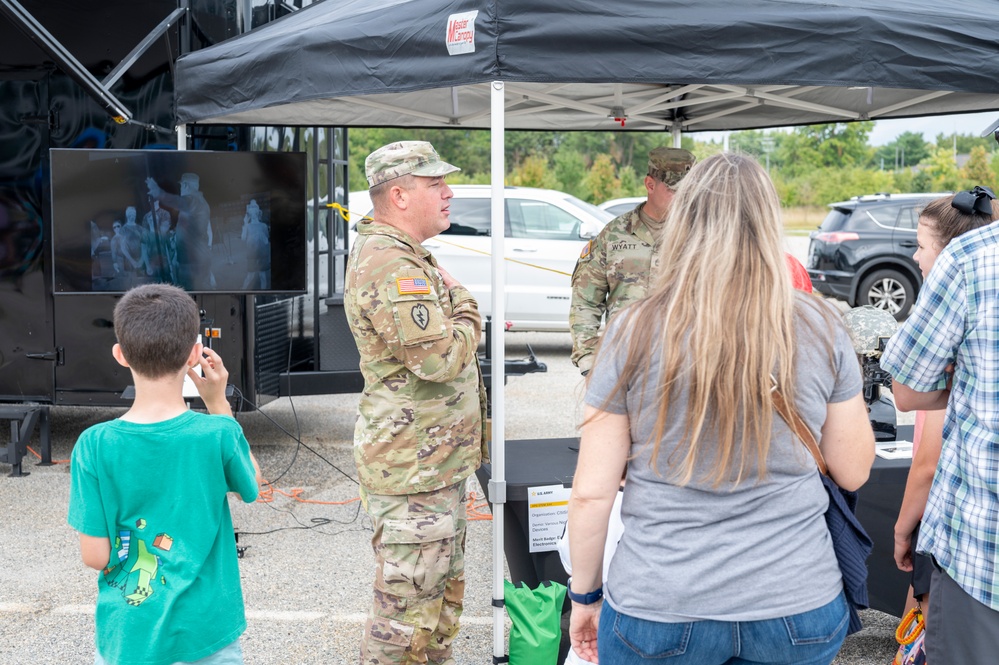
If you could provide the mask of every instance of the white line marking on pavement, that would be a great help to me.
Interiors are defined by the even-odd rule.
[[[367,613],[342,613],[344,614],[297,611],[281,611],[247,610],[246,615],[249,620],[303,621],[310,621],[323,618],[335,623],[363,624],[367,618]],[[473,625],[488,625],[492,623],[493,619],[487,616],[471,616],[463,615],[460,620],[460,624]]]
[[[493,617],[489,616],[468,616],[462,615],[459,622],[460,624],[473,625],[492,625],[493,621]]]
[[[80,614],[85,615],[93,615],[95,612],[95,605],[81,604],[71,604],[56,607],[51,610],[52,614],[72,615],[76,615]]]
[[[0,602],[0,614],[45,614],[78,615],[94,614],[96,607],[92,604],[71,604],[53,607],[47,604],[41,603],[22,603]]]
[[[39,609],[34,605],[27,603],[0,602],[0,613],[33,613]]]
[[[325,614],[321,612],[297,611],[248,610],[246,610],[246,616],[248,620],[283,621],[292,622],[303,621],[313,621],[322,618]]]
[[[257,621],[300,622],[314,621],[325,618],[336,623],[363,624],[367,618],[366,613],[353,613],[333,614],[316,611],[292,611],[258,610],[246,609],[246,619]],[[95,611],[95,604],[70,604],[52,607],[42,603],[30,603],[0,602],[0,614],[39,614],[68,615],[92,615]],[[490,625],[494,619],[489,616],[474,616],[462,615],[460,622],[466,625]]]

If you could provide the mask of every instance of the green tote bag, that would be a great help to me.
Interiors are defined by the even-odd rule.
[[[561,618],[563,602],[566,594],[566,587],[560,583],[549,581],[541,583],[538,588],[532,589],[522,584],[516,585],[505,579],[504,584],[505,607],[512,623],[509,639],[509,665],[557,665],[561,635]]]

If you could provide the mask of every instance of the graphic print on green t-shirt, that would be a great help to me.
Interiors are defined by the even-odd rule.
[[[118,562],[104,569],[103,574],[108,585],[122,590],[122,595],[129,605],[136,606],[141,604],[155,592],[152,583],[155,580],[160,563],[158,552],[166,552],[170,550],[174,541],[168,534],[162,533],[156,535],[151,546],[134,532],[130,530],[121,530],[116,537],[114,548],[117,554]],[[146,526],[145,519],[140,519],[135,522],[137,530],[144,530]],[[165,576],[160,576],[160,583],[166,585]]]

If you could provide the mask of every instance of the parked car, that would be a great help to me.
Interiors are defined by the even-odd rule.
[[[506,282],[505,319],[512,324],[512,331],[567,331],[572,272],[586,240],[593,238],[614,215],[568,194],[553,190],[507,186],[505,224]],[[484,185],[453,185],[454,196],[450,204],[450,229],[423,243],[452,275],[474,294],[485,317],[491,312],[491,241],[490,237],[491,187]],[[352,213],[366,215],[372,211],[367,192],[350,192],[349,206]]]
[[[647,197],[641,196],[637,197],[628,197],[612,199],[598,205],[598,207],[610,213],[615,217],[630,211],[634,209],[638,204],[646,201]]]
[[[888,311],[898,320],[904,320],[912,307],[922,282],[921,272],[912,257],[917,248],[916,229],[920,209],[929,202],[947,194],[924,193],[920,194],[879,194],[855,197],[850,200],[829,204],[830,211],[818,229],[810,234],[810,245],[806,266],[815,290],[825,295],[846,301],[850,306],[871,305]]]

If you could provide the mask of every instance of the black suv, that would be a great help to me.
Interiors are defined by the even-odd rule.
[[[949,194],[879,194],[856,197],[848,201],[829,204],[831,210],[817,231],[811,232],[807,268],[815,290],[825,295],[844,300],[851,306],[872,305],[888,311],[898,320],[904,320],[910,311],[922,282],[921,272],[912,257],[917,248],[916,229],[920,209],[931,201]]]

